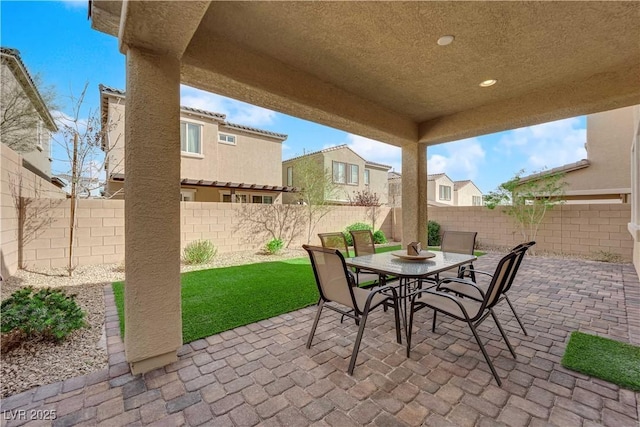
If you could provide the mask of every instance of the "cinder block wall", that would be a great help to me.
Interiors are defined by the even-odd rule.
[[[77,226],[74,238],[73,265],[78,266],[121,262],[124,258],[124,200],[78,200],[77,215]],[[182,247],[195,240],[207,239],[212,241],[220,253],[245,250],[256,250],[264,246],[270,238],[267,233],[254,233],[242,221],[242,206],[228,203],[216,203],[182,202],[181,207],[181,239]],[[23,253],[26,266],[32,268],[67,267],[69,254],[69,237],[70,205],[68,199],[60,203],[54,200],[34,200],[29,207],[31,214],[36,218],[43,218],[47,225],[32,239],[25,244]],[[368,222],[366,209],[361,207],[332,207],[320,221],[313,232],[312,244],[319,244],[317,232],[342,231],[346,226],[355,222]],[[390,236],[392,224],[388,219],[391,208],[380,208],[376,228],[380,228]],[[306,242],[306,228],[291,244],[291,247],[299,247]],[[304,210],[303,206],[292,206],[293,209]],[[261,204],[253,207],[269,209]],[[44,221],[35,221],[38,225]]]
[[[631,208],[629,204],[567,204],[556,207],[547,213],[538,231],[536,250],[540,252],[587,256],[603,251],[622,256],[624,260],[630,261],[632,257],[633,245],[632,237],[627,230],[627,225],[630,220]],[[428,219],[438,222],[443,230],[478,231],[477,241],[481,247],[509,249],[524,240],[513,219],[504,213],[501,208],[490,210],[485,207],[428,207]],[[401,236],[400,209],[396,207],[397,211],[395,215],[398,219],[391,234]]]
[[[19,258],[20,222],[18,208],[20,197],[27,198],[45,198],[59,201],[67,196],[64,192],[46,180],[26,169],[22,165],[22,156],[3,144],[0,144],[0,273],[4,278],[14,274],[19,267]],[[28,216],[25,221],[30,221]]]

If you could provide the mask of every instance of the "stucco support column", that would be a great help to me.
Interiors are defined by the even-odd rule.
[[[633,254],[633,262],[639,277],[640,275],[640,106],[634,107],[634,134],[631,149],[631,219],[628,228],[634,241]]]
[[[408,145],[402,146],[402,245],[404,246],[413,241],[420,241],[425,249],[428,243],[427,236],[427,168],[426,145],[417,143]]]
[[[181,298],[180,287],[180,149],[179,106],[180,62],[176,57],[156,55],[130,46],[126,53],[125,170],[125,230],[126,270],[125,299],[125,353],[133,374],[146,372],[177,360],[177,350],[182,344]]]

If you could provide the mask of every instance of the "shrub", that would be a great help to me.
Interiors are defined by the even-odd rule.
[[[383,230],[378,230],[373,233],[373,239],[375,244],[383,244],[388,242],[388,241],[385,235],[382,231]]]
[[[284,246],[284,242],[280,239],[273,239],[267,243],[265,249],[267,253],[272,254],[276,254],[280,252],[283,248]]]
[[[441,242],[440,230],[440,226],[437,222],[429,220],[428,223],[428,246],[439,246]]]
[[[188,244],[184,249],[183,254],[183,259],[186,264],[201,264],[209,262],[216,254],[217,250],[211,241],[207,240],[198,240]]]
[[[353,245],[353,240],[351,234],[349,233],[350,231],[363,230],[371,230],[372,228],[371,226],[365,223],[355,223],[346,227],[344,233],[348,245],[351,246]]]
[[[75,300],[76,295],[67,295],[62,290],[47,288],[36,291],[31,287],[26,287],[15,292],[7,299],[3,301],[0,308],[1,316],[1,325],[0,329],[3,334],[11,333],[20,335],[25,338],[35,337],[39,336],[45,339],[59,342],[63,340],[73,331],[86,325],[84,319],[85,314],[80,308]]]

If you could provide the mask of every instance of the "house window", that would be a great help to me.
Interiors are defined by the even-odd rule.
[[[222,202],[227,203],[231,203],[231,195],[229,194],[223,194],[222,197]]]
[[[181,121],[180,126],[181,152],[184,152],[196,154],[202,154],[201,143],[202,125],[192,123],[182,122]]]
[[[180,200],[184,202],[191,202],[195,201],[195,196],[196,190],[194,190],[184,189],[180,191]]]
[[[348,182],[349,184],[358,185],[359,179],[359,166],[357,165],[349,164],[349,171]]]
[[[237,194],[236,193],[235,198],[236,203],[247,203],[247,195],[245,194]]]
[[[346,182],[346,164],[341,162],[335,162],[334,160],[333,165],[333,181],[334,183],[345,184]]]
[[[364,171],[364,184],[366,185],[370,185],[370,170],[366,169]]]
[[[439,196],[440,200],[451,200],[451,187],[449,186],[440,185],[439,188]]]
[[[288,168],[287,166],[287,186],[293,186],[293,169],[290,165]]]
[[[236,136],[228,134],[220,133],[218,135],[218,141],[225,144],[232,145],[236,145]]]
[[[252,203],[265,204],[273,204],[273,200],[272,196],[265,196],[256,195],[252,196]]]
[[[481,206],[482,204],[482,196],[472,196],[472,205],[475,206]]]

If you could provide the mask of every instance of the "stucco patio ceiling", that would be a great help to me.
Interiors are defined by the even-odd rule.
[[[207,2],[126,2],[92,1],[92,26],[101,31],[120,36],[121,42],[182,55],[182,83],[397,145],[419,141],[431,144],[640,103],[640,2]],[[452,44],[439,47],[437,39],[445,35],[456,36]],[[499,82],[491,88],[480,88],[479,82],[493,78]]]

